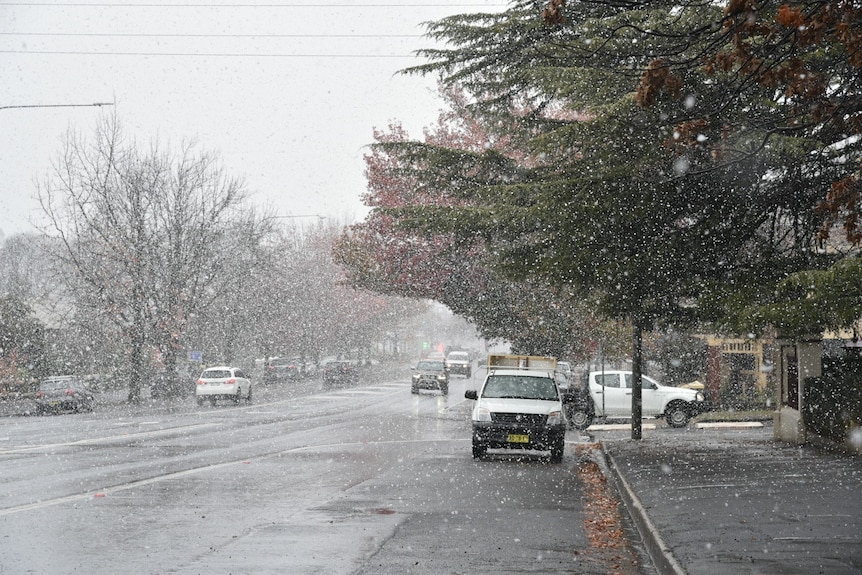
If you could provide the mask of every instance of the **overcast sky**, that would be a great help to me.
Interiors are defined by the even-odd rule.
[[[366,212],[359,199],[365,188],[363,156],[375,130],[399,120],[413,137],[420,138],[422,128],[434,122],[442,105],[435,92],[435,79],[401,75],[397,71],[422,62],[411,55],[417,49],[431,46],[421,24],[453,14],[502,10],[505,0],[414,0],[377,2],[373,0],[269,1],[240,0],[172,2],[168,0],[20,2],[0,1],[0,231],[4,236],[33,229],[30,222],[40,214],[34,197],[36,180],[43,180],[68,128],[89,134],[102,114],[116,112],[127,134],[143,145],[157,139],[162,146],[178,147],[184,139],[196,139],[203,148],[218,152],[229,175],[243,177],[256,202],[288,217],[315,214],[345,220],[362,219]],[[112,103],[111,107],[86,106],[95,103]]]

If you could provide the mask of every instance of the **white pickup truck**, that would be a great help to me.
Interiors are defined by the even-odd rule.
[[[556,359],[551,357],[507,355],[490,355],[488,363],[488,375],[479,390],[467,390],[464,397],[475,401],[472,413],[472,453],[474,458],[482,458],[489,448],[521,449],[549,451],[551,463],[561,463],[564,454],[566,426],[560,392],[554,378]]]
[[[586,388],[581,391],[580,395],[570,394],[566,403],[568,418],[572,426],[582,430],[588,428],[595,418],[611,419],[615,418],[628,419],[632,418],[632,403],[633,375],[631,371],[608,370],[590,372]],[[680,428],[686,426],[690,418],[710,409],[702,392],[690,389],[662,385],[650,377],[642,375],[642,417],[664,417],[670,426]]]

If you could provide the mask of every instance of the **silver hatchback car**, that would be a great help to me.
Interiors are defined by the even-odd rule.
[[[198,405],[202,405],[206,399],[213,403],[219,398],[232,399],[235,403],[239,403],[241,399],[245,399],[248,404],[252,402],[252,386],[251,381],[240,368],[225,366],[207,368],[203,371],[196,384],[196,397]]]

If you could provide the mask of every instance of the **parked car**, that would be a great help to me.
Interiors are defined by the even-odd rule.
[[[446,358],[445,364],[449,374],[461,374],[468,378],[471,377],[472,372],[471,367],[471,362],[469,353],[464,351],[452,351]]]
[[[240,368],[225,366],[206,368],[197,381],[196,390],[196,399],[199,406],[207,400],[213,403],[219,398],[231,399],[238,404],[242,398],[248,403],[252,403],[252,382]]]
[[[556,366],[555,377],[557,380],[558,386],[562,389],[567,389],[572,385],[573,371],[570,362],[566,361],[558,361]]]
[[[564,454],[566,425],[560,393],[551,372],[525,369],[497,369],[490,370],[480,390],[466,390],[465,397],[476,401],[472,411],[472,454],[474,458],[482,458],[490,448],[526,449],[550,452],[551,463],[561,463]]]
[[[349,360],[343,360],[333,359],[325,362],[321,367],[323,381],[325,386],[340,385],[358,382],[359,374],[356,364]]]
[[[273,357],[267,362],[264,372],[264,383],[269,384],[282,382],[290,380],[296,380],[300,378],[302,374],[302,365],[300,358],[292,357]]]
[[[632,415],[631,405],[632,401],[633,375],[631,371],[610,370],[589,372],[588,384],[577,397],[571,396],[566,403],[569,420],[573,426],[579,429],[585,429],[590,426],[595,418],[612,418],[631,419]],[[650,377],[642,375],[642,417],[664,417],[670,426],[678,428],[685,427],[690,418],[710,409],[702,391],[662,385]]]
[[[417,394],[420,389],[440,390],[443,395],[448,395],[449,377],[444,361],[440,360],[421,360],[413,370],[411,382],[411,393]]]
[[[57,376],[48,378],[40,383],[35,396],[35,410],[37,414],[92,411],[94,403],[94,395],[84,382],[75,376]]]

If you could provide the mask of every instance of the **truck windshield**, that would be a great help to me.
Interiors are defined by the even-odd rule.
[[[557,389],[552,379],[545,377],[510,375],[490,375],[486,383],[482,395],[487,398],[512,398],[525,399],[554,400],[558,399]]]

